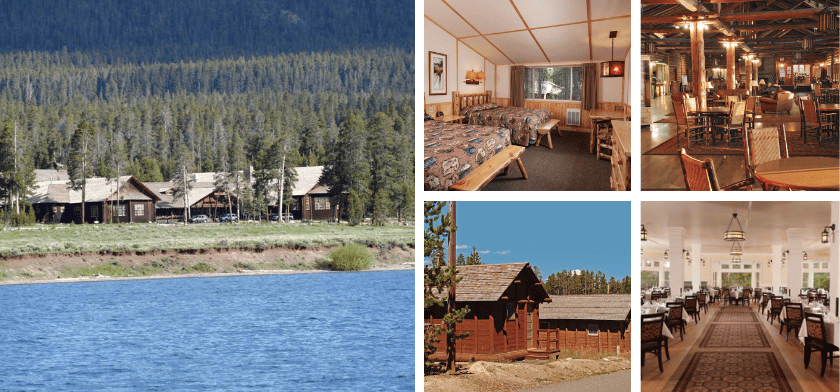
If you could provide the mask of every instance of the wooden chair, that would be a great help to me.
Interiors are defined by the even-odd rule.
[[[768,313],[768,318],[772,326],[772,324],[774,319],[779,318],[783,306],[782,303],[782,298],[777,296],[773,296],[770,300],[771,307]]]
[[[725,288],[720,291],[721,299],[724,304],[729,304],[730,300],[730,289],[726,288]]]
[[[834,138],[830,122],[823,116],[818,114],[816,101],[812,100],[800,100],[802,108],[802,125],[801,134],[807,144],[807,138],[812,135],[818,139],[818,144],[820,146],[825,134],[829,135],[826,138]]]
[[[755,179],[749,178],[720,188],[713,163],[710,159],[703,161],[698,160],[686,154],[685,149],[681,149],[681,162],[686,188],[690,191],[729,191],[744,187],[751,191],[750,186],[754,183]]]
[[[801,303],[789,303],[785,305],[785,310],[786,316],[784,321],[780,320],[780,335],[785,326],[787,326],[786,342],[788,339],[789,333],[791,329],[795,329],[795,335],[797,337],[803,321],[803,311]]]
[[[674,102],[674,111],[676,116],[678,128],[677,135],[678,146],[682,147],[680,140],[680,135],[683,134],[687,141],[687,145],[690,146],[691,142],[707,142],[706,136],[708,128],[708,125],[702,123],[698,124],[692,122],[688,115],[688,110],[683,102]],[[689,99],[687,102],[692,100]]]
[[[745,121],[746,102],[742,101],[737,101],[729,103],[730,109],[728,119],[724,124],[716,125],[714,128],[713,139],[715,139],[719,133],[721,136],[726,135],[728,139],[728,145],[731,146],[733,140],[743,138],[744,131],[746,130]]]
[[[690,316],[694,318],[696,325],[698,322],[700,317],[699,313],[698,304],[698,300],[696,296],[686,296],[685,301],[685,312]]]
[[[740,300],[744,306],[748,306],[751,299],[751,292],[753,292],[749,289],[744,289],[742,294],[742,298]]]
[[[686,322],[682,317],[682,315],[684,310],[683,303],[677,302],[670,302],[665,304],[668,309],[668,318],[665,322],[671,332],[673,332],[674,328],[680,329],[681,341],[685,338],[684,337]]]
[[[765,309],[767,305],[769,302],[770,297],[770,293],[765,293],[762,295],[762,299],[760,303],[761,314],[764,314]]]
[[[708,304],[707,299],[709,295],[708,292],[704,291],[698,295],[698,304],[699,308],[704,309],[704,313],[708,313]]]
[[[766,162],[785,158],[789,158],[789,152],[784,123],[777,128],[773,127],[751,129],[746,131],[746,142],[744,143],[745,163],[745,170],[747,178],[751,178],[755,179],[755,168],[759,165]],[[765,183],[761,182],[762,190],[778,190],[777,186],[770,186]]]
[[[759,302],[762,296],[762,289],[760,288],[756,288],[753,297],[754,302],[757,303]]]
[[[662,334],[664,315],[660,314],[641,315],[641,340],[642,366],[644,366],[646,353],[650,352],[657,356],[659,364],[660,372],[664,371],[662,364],[662,351],[663,345],[662,341],[666,338]]]
[[[837,346],[826,341],[826,332],[822,313],[812,313],[805,311],[804,317],[808,334],[805,339],[804,363],[807,370],[810,360],[812,349],[819,351],[821,355],[821,368],[820,377],[824,376],[827,358],[833,366],[833,359],[838,356],[833,354],[840,350]]]
[[[662,298],[662,294],[658,292],[652,292],[651,295],[651,301],[657,301],[661,299]]]
[[[755,128],[755,115],[756,97],[751,95],[746,99],[745,116],[745,121],[748,125],[750,129]]]

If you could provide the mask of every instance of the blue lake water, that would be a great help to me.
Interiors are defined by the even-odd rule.
[[[414,389],[414,271],[387,272],[341,273],[129,281],[0,286],[0,390],[193,390],[382,391]]]

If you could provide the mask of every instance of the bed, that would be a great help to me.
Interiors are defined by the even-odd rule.
[[[552,118],[552,112],[544,109],[533,109],[514,107],[504,107],[491,102],[491,91],[475,94],[462,94],[453,90],[453,113],[457,113],[469,120],[469,124],[491,126],[505,128],[511,130],[511,143],[526,146],[536,143],[538,127]]]
[[[468,174],[477,167],[510,145],[510,130],[502,128],[473,125],[453,124],[428,119],[424,124],[424,191],[444,191]]]

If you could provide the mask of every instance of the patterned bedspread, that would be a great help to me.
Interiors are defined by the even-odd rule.
[[[502,150],[510,145],[510,131],[502,128],[472,125],[451,124],[437,121],[426,121],[424,125],[424,190],[429,191],[448,190],[449,186],[458,181],[484,162]]]
[[[501,107],[495,104],[485,104],[468,108],[462,111],[464,116],[469,119],[469,124],[492,126],[510,129],[511,133],[511,143],[526,146],[536,143],[537,133],[537,128],[542,124],[548,121],[553,116],[550,111],[543,109],[531,109],[515,107]]]

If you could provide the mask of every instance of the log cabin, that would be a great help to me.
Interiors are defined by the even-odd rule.
[[[553,301],[542,306],[540,312],[539,347],[545,359],[553,351],[560,350],[616,352],[629,353],[631,345],[628,332],[631,306],[630,295],[624,294],[600,294],[598,295],[562,295],[552,297]]]
[[[500,264],[458,266],[458,276],[463,278],[456,286],[456,308],[469,307],[470,311],[456,329],[458,333],[469,332],[469,336],[456,342],[456,361],[487,360],[512,360],[526,358],[529,348],[536,348],[540,304],[552,301],[528,263]],[[436,306],[425,310],[424,322],[428,324],[440,324],[446,308]],[[445,355],[445,336],[436,345],[438,351],[430,359],[442,359]]]
[[[623,0],[495,0],[478,3],[470,0],[425,0],[424,5],[424,104],[427,115],[424,127],[424,190],[630,190],[630,145],[629,130],[630,92],[629,63],[631,36],[631,3]],[[510,181],[492,181],[497,176],[507,176]]]
[[[838,83],[840,76],[837,0],[817,1],[782,0],[773,1],[641,0],[642,56],[637,76],[641,75],[642,125],[649,127],[642,130],[641,190],[685,190],[693,180],[686,175],[680,164],[682,147],[690,158],[713,163],[718,184],[738,184],[738,189],[838,190],[836,163],[838,156]],[[797,166],[798,171],[815,173],[827,168],[829,181],[816,184],[806,175],[773,171],[777,174],[790,174],[791,181],[777,181],[762,174],[755,166],[768,161],[780,161],[789,158],[808,161],[808,166]],[[777,130],[781,153],[763,154],[762,146],[749,146],[751,136],[766,128]],[[692,133],[676,113],[682,107],[673,103],[684,100],[677,94],[688,94],[687,117],[694,124],[713,124]],[[745,102],[746,121],[741,124],[740,117],[726,132],[722,126],[733,109],[733,100]],[[817,103],[814,111],[799,106],[803,100]],[[746,147],[765,160],[755,158],[745,153]],[[725,114],[711,112],[718,106],[724,107]],[[827,157],[822,165],[816,157]],[[813,120],[804,118],[813,114]]]
[[[87,179],[85,194],[85,211],[82,215],[82,191],[71,187],[69,180],[36,181],[35,190],[29,201],[33,206],[37,221],[45,223],[92,223],[103,222],[126,223],[154,222],[156,218],[155,203],[161,199],[157,194],[133,176],[123,176],[118,179],[94,178]]]

